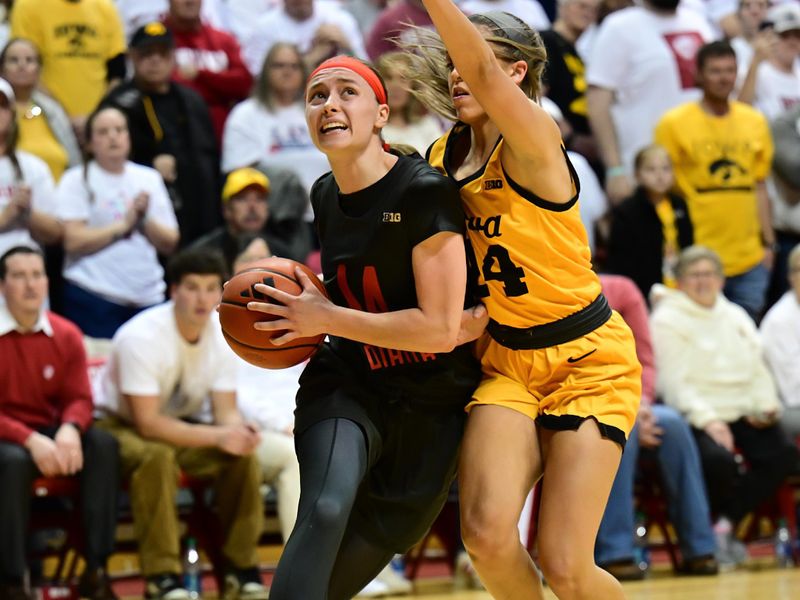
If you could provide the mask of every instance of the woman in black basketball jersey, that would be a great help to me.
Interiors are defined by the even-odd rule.
[[[325,284],[332,301],[327,301],[298,269],[304,292],[296,298],[264,285],[258,289],[277,302],[251,304],[248,308],[280,316],[255,326],[265,331],[287,330],[276,342],[326,332],[331,338],[313,357],[300,379],[295,423],[296,447],[301,470],[301,496],[297,522],[281,558],[271,590],[270,600],[343,600],[353,596],[379,573],[395,553],[404,552],[423,536],[442,507],[454,474],[465,418],[464,408],[479,378],[479,369],[466,346],[461,322],[482,330],[482,311],[462,311],[466,284],[463,213],[456,188],[423,160],[389,153],[379,134],[388,117],[385,86],[375,71],[354,58],[338,57],[324,62],[309,78],[306,95],[306,118],[313,141],[328,157],[333,171],[316,181],[311,196],[320,243]]]

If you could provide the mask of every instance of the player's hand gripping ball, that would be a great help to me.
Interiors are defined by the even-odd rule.
[[[324,285],[310,269],[301,263],[286,258],[270,257],[252,263],[228,281],[225,287],[219,309],[220,322],[225,339],[236,354],[251,364],[267,369],[281,369],[301,363],[310,357],[324,340],[324,333],[310,337],[297,337],[283,344],[274,344],[271,340],[285,334],[287,330],[261,331],[254,328],[255,323],[280,319],[281,316],[247,309],[249,302],[260,302],[281,305],[279,301],[257,290],[256,284],[264,284],[296,297],[303,292],[303,286],[296,273],[296,268],[300,267],[324,297],[328,298]]]

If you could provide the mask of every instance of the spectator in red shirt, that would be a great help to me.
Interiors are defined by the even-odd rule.
[[[253,79],[241,56],[239,44],[232,35],[203,23],[201,19],[202,0],[169,0],[169,12],[164,21],[173,32],[175,44],[175,63],[174,80],[195,90],[202,96],[209,108],[217,141],[220,145],[225,121],[232,107],[249,96],[253,83]]]
[[[82,516],[86,537],[84,543],[87,566],[79,585],[79,597],[94,600],[116,600],[106,574],[106,561],[113,548],[117,511],[118,469],[117,443],[109,434],[91,428],[93,406],[81,333],[76,325],[42,308],[49,289],[41,251],[25,246],[15,246],[0,257],[0,289],[7,303],[0,307],[0,476],[3,491],[0,495],[0,529],[3,533],[0,545],[0,598],[7,600],[29,600],[33,597],[24,589],[26,533],[30,506],[32,481],[39,476],[76,476],[80,479]]]

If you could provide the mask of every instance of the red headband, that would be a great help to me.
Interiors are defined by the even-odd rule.
[[[378,75],[369,67],[359,60],[348,56],[336,56],[325,61],[318,66],[310,75],[308,81],[310,81],[315,75],[324,70],[339,68],[349,70],[355,73],[364,79],[375,94],[379,104],[387,104],[387,92]]]

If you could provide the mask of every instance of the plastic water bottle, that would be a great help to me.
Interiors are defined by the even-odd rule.
[[[195,538],[189,537],[186,541],[184,560],[184,587],[189,593],[190,598],[196,600],[200,598],[202,589],[201,578],[201,571],[200,558]]]
[[[399,575],[404,576],[405,572],[405,556],[402,554],[396,554],[390,562],[392,569]]]
[[[777,561],[779,567],[785,568],[789,568],[793,566],[793,553],[792,542],[789,530],[784,519],[779,521],[777,530],[775,536],[775,554]]]
[[[646,522],[644,515],[637,512],[634,534],[634,561],[642,572],[648,572],[651,560],[648,539],[648,532],[645,524]]]

